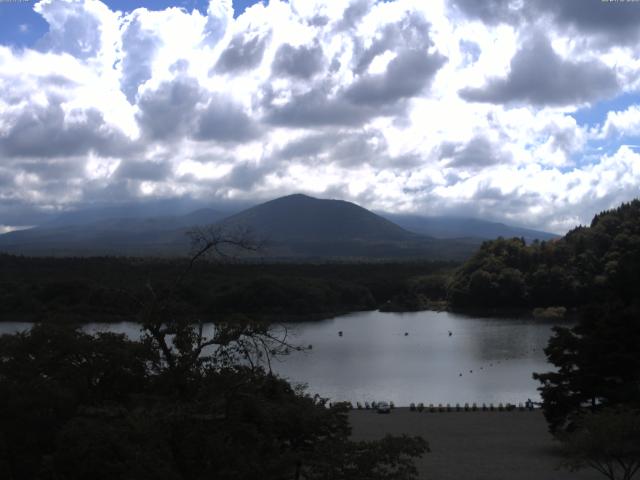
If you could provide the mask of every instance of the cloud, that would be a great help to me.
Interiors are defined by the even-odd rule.
[[[627,45],[633,45],[639,39],[640,9],[635,1],[572,0],[556,1],[552,0],[535,0],[524,3],[529,16],[535,18],[541,15],[549,15],[560,28],[570,28],[586,37],[595,36],[593,43],[604,45],[618,44]]]
[[[500,23],[512,23],[518,21],[520,17],[520,3],[512,0],[484,0],[480,1],[474,0],[451,0],[450,5],[454,11],[457,11],[466,17],[475,20],[479,20],[489,25],[494,25]]]
[[[584,103],[615,94],[619,87],[616,72],[597,60],[573,61],[564,59],[556,53],[545,36],[537,33],[520,48],[511,61],[510,73],[505,78],[493,78],[482,88],[463,88],[459,93],[462,98],[468,101],[502,104],[519,104],[539,106],[558,106]]]
[[[604,123],[597,134],[598,138],[605,138],[631,136],[640,136],[640,105],[632,105],[624,111],[612,111],[608,112]]]
[[[135,103],[135,99],[137,95],[139,86],[152,77],[152,66],[154,57],[161,43],[161,40],[154,32],[143,27],[141,17],[134,12],[131,20],[126,26],[122,35],[122,49],[123,53],[122,64],[122,77],[120,81],[120,85],[123,92],[131,103]]]
[[[239,34],[233,37],[226,49],[222,52],[218,61],[215,67],[215,72],[226,73],[230,73],[238,71],[249,70],[256,67],[262,60],[266,46],[269,40],[269,35],[256,34]]]
[[[417,95],[428,86],[436,73],[446,61],[445,57],[439,54],[429,54],[421,50],[406,50],[398,53],[396,57],[390,61],[386,70],[383,74],[364,75],[346,89],[344,97],[355,104],[368,105],[382,105],[396,102],[402,99],[410,98]]]
[[[320,45],[294,47],[288,44],[282,44],[277,51],[272,65],[272,69],[275,75],[295,77],[303,79],[308,79],[323,69],[324,57],[322,49]]]
[[[480,169],[501,163],[507,163],[511,161],[510,157],[495,146],[485,136],[477,135],[465,144],[461,143],[444,143],[439,150],[439,159],[444,160],[444,164],[449,168]]]
[[[65,113],[62,98],[52,95],[48,97],[45,105],[29,104],[8,114],[3,115],[4,132],[0,132],[0,151],[5,158],[35,157],[46,158],[83,155],[93,152],[102,155],[118,155],[132,150],[134,145],[120,130],[106,123],[102,113],[96,109],[71,109]]]
[[[206,107],[202,110],[198,112],[198,117],[193,135],[194,139],[203,141],[212,140],[223,142],[244,142],[256,139],[260,136],[260,130],[257,124],[244,112],[240,106],[231,102],[220,95],[215,95],[210,98]]]
[[[109,43],[117,33],[117,15],[101,2],[93,0],[69,0],[65,1],[51,0],[42,0],[34,5],[34,10],[44,18],[49,26],[48,32],[39,40],[38,45],[40,49],[57,53],[66,53],[80,59],[86,60],[97,56],[101,51],[113,48]]]
[[[172,170],[170,162],[164,161],[128,161],[120,163],[120,164],[115,172],[115,178],[129,179],[133,180],[150,181],[162,181],[171,176]]]
[[[194,115],[196,105],[204,99],[198,81],[192,78],[180,76],[172,81],[162,82],[157,89],[144,91],[138,103],[139,109],[137,119],[144,133],[152,140],[169,140],[182,137],[193,131]]]

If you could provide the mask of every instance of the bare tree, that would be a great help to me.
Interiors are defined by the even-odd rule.
[[[183,315],[174,308],[174,297],[187,278],[191,275],[196,262],[207,260],[232,260],[240,253],[259,252],[263,245],[250,230],[241,228],[230,230],[214,225],[212,226],[195,228],[188,233],[191,240],[191,251],[187,264],[168,288],[159,293],[150,282],[146,285],[150,299],[142,304],[141,321],[144,333],[143,339],[160,352],[159,368],[167,368],[186,380],[191,375],[197,374],[203,368],[221,368],[243,363],[253,369],[266,367],[271,374],[272,358],[304,349],[292,344],[286,327],[257,322],[241,317],[228,322],[217,322],[210,332],[205,332],[205,326],[202,319]]]

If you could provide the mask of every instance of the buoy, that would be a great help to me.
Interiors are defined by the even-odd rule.
[[[405,331],[404,336],[408,336],[408,332],[406,332]]]
[[[452,332],[450,331],[448,331],[448,335],[451,336],[452,336]]]
[[[341,331],[339,331],[338,334],[339,336],[343,336],[343,332]]]

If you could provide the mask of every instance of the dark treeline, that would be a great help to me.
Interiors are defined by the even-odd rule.
[[[476,307],[538,307],[555,306],[576,307],[593,303],[630,302],[640,296],[640,201],[635,200],[612,210],[603,212],[595,216],[589,227],[578,227],[559,240],[533,243],[527,246],[522,239],[500,239],[484,243],[476,254],[458,270],[450,286],[448,296],[450,304],[455,308]]]
[[[425,302],[443,300],[446,295],[446,284],[455,264],[443,262],[356,263],[327,264],[295,263],[240,263],[200,262],[173,296],[185,316],[196,316],[201,319],[213,320],[233,314],[244,314],[256,317],[281,320],[320,317],[351,311],[381,308],[407,310],[424,308]],[[101,321],[131,320],[140,307],[139,302],[148,295],[149,286],[159,291],[170,288],[185,266],[188,260],[146,259],[110,257],[76,258],[42,258],[0,255],[0,318],[45,321],[65,320],[82,321]]]

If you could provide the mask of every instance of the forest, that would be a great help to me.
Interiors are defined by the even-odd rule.
[[[212,321],[233,314],[249,315],[253,318],[279,321],[324,318],[341,313],[379,308],[420,309],[426,307],[419,299],[444,300],[446,295],[446,283],[456,263],[443,262],[299,263],[263,263],[204,261],[196,264],[174,295],[174,302],[178,304],[183,315]],[[0,318],[7,320],[58,322],[116,321],[133,320],[140,308],[140,302],[147,298],[150,286],[159,291],[169,288],[187,264],[189,259],[155,259],[122,257],[54,258],[0,255]],[[409,307],[397,299],[408,298],[413,302]]]
[[[631,302],[640,297],[640,283],[638,275],[640,268],[640,200],[636,200],[609,211],[605,211],[595,216],[589,226],[582,226],[574,229],[558,240],[527,243],[520,238],[500,239],[484,242],[475,255],[457,270],[449,286],[447,296],[452,309],[460,309],[478,307],[547,307],[551,306],[578,307],[592,303]]]

